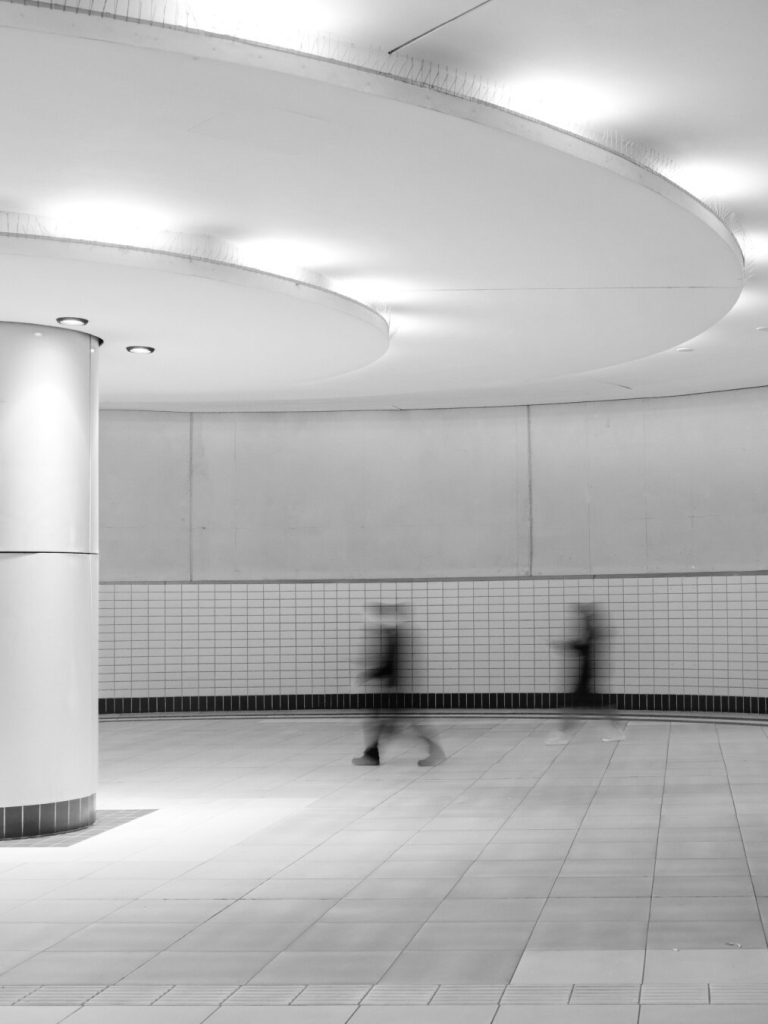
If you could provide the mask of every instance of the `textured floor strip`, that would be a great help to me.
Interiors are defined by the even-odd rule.
[[[500,1001],[502,1005],[511,1004],[536,1004],[563,1005],[569,1002],[573,985],[519,985],[511,984],[504,992]]]
[[[438,986],[402,986],[381,984],[374,986],[365,997],[363,1001],[363,1005],[427,1005],[435,993]]]
[[[24,985],[12,986],[0,986],[0,1006],[4,1006],[13,1005],[25,997],[36,991],[39,986]]]
[[[768,1004],[768,986],[768,982],[748,984],[626,984],[527,984],[459,986],[445,985],[269,985],[142,985],[118,984],[110,986],[60,985],[0,985],[0,1006],[205,1006],[340,1006],[511,1005],[638,1005],[701,1005],[709,1003],[723,1005]]]
[[[644,985],[641,987],[640,1002],[644,1004],[700,1004],[709,1002],[708,986],[704,984],[671,984]]]
[[[247,985],[239,988],[227,998],[225,1005],[276,1006],[286,1006],[293,1002],[305,988],[301,985]]]
[[[372,986],[366,985],[308,985],[300,995],[294,1000],[293,1005],[357,1005],[363,1000]]]
[[[432,1004],[493,1005],[498,1004],[504,991],[504,986],[455,986],[441,985],[432,999]]]
[[[19,1000],[18,1005],[28,1006],[33,1005],[52,1005],[72,1006],[83,1005],[91,1000],[103,990],[105,986],[78,986],[56,985],[42,985],[30,994]]]
[[[156,1006],[197,1006],[220,1005],[236,991],[237,986],[209,986],[175,985],[157,1001]]]
[[[711,984],[710,989],[710,999],[712,1004],[768,1004],[768,984],[747,984],[739,985]],[[768,1020],[768,1013],[765,1018]]]
[[[606,985],[596,984],[575,984],[570,999],[570,1004],[583,1004],[592,1005],[607,1004],[620,1005],[627,1004],[638,1005],[641,986],[629,984]]]
[[[93,999],[89,1001],[89,1005],[101,1005],[124,1006],[141,1005],[146,1006],[151,1005],[171,990],[171,985],[136,985],[122,984],[108,987],[96,995]]]

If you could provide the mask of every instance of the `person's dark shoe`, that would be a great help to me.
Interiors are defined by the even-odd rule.
[[[430,751],[428,756],[418,761],[418,765],[422,767],[430,767],[438,765],[442,763],[446,760],[446,756],[442,750],[438,747]]]
[[[356,757],[351,760],[353,764],[361,766],[380,766],[380,761],[379,756],[377,751],[365,751],[360,757]]]

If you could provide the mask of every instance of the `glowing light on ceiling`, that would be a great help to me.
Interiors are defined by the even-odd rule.
[[[507,83],[505,90],[505,104],[515,111],[562,128],[572,129],[576,126],[602,122],[610,122],[624,105],[614,89],[600,87],[594,84],[565,77],[549,77],[538,77]]]
[[[186,8],[189,12],[189,25],[201,30],[274,44],[289,43],[295,39],[300,31],[302,35],[332,32],[338,32],[342,27],[327,4],[319,0],[280,0],[279,4],[271,0],[187,0]]]
[[[124,245],[152,247],[169,227],[167,216],[155,210],[133,204],[115,201],[88,200],[72,202],[58,205],[49,212],[55,224],[55,233],[62,237]]]
[[[747,236],[745,248],[747,258],[751,261],[762,263],[768,261],[768,234],[759,232],[750,231]]]
[[[742,168],[711,162],[691,162],[681,164],[670,170],[665,172],[665,176],[698,198],[712,198],[731,199],[750,194],[754,189],[753,177]]]
[[[393,305],[408,289],[403,284],[390,279],[380,278],[364,278],[350,278],[334,279],[332,283],[333,290],[365,304],[382,304]]]
[[[280,238],[264,238],[237,244],[237,261],[245,266],[284,276],[300,278],[304,277],[306,272],[319,273],[338,259],[337,254],[327,246],[307,240]]]

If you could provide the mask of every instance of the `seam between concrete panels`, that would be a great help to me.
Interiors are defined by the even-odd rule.
[[[194,476],[194,412],[189,412],[189,443],[188,466],[189,481],[188,490],[189,515],[188,530],[188,547],[189,581],[193,583],[194,579],[193,557],[194,547],[193,525],[194,526],[193,484]]]
[[[532,477],[533,471],[532,448],[531,415],[531,406],[527,405],[526,410],[527,467],[528,487],[528,536],[529,568],[528,575],[533,578],[534,562],[534,531],[533,508],[533,482]]]

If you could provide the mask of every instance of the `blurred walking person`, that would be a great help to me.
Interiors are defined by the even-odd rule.
[[[409,652],[401,608],[396,605],[375,604],[368,607],[375,627],[379,631],[380,645],[376,658],[363,674],[364,682],[375,687],[371,712],[364,728],[365,749],[361,756],[352,759],[355,765],[379,766],[380,762],[380,744],[383,738],[394,736],[402,727],[397,716],[396,697]],[[425,723],[412,719],[407,724],[427,745],[427,755],[418,761],[419,766],[430,767],[440,764],[445,760],[445,755],[433,732]]]
[[[582,709],[592,709],[601,708],[605,706],[595,690],[596,666],[596,647],[600,633],[595,605],[585,603],[576,606],[577,626],[574,637],[560,645],[576,657],[576,677],[575,686],[572,692],[571,715],[564,716],[559,730],[550,735],[545,742],[549,744],[563,744],[568,742],[567,733],[571,728],[575,728],[574,716]],[[623,739],[623,730],[614,726],[603,740],[607,741]],[[612,714],[613,708],[609,706],[605,709]]]

